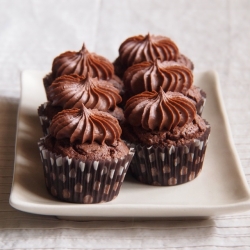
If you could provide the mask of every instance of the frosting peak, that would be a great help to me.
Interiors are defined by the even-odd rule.
[[[166,61],[162,62],[159,60],[153,60],[155,61],[144,62],[136,64],[132,66],[127,69],[124,75],[124,83],[129,92],[133,95],[140,93],[144,91],[159,91],[161,87],[165,92],[169,91],[186,93],[191,86],[193,82],[193,75],[191,70],[184,66],[175,62],[171,61]]]
[[[54,117],[51,123],[50,128],[50,133],[57,139],[62,139],[66,138],[70,139],[71,143],[77,142],[84,143],[91,143],[96,142],[100,144],[106,143],[107,144],[113,144],[116,140],[120,139],[121,129],[117,120],[112,116],[105,112],[99,111],[95,109],[94,110],[88,109],[82,104],[81,109],[67,109],[60,112]]]
[[[65,109],[70,108],[77,108],[81,107],[82,103],[88,108],[94,109],[95,108],[102,111],[106,111],[115,108],[117,104],[121,102],[121,97],[117,88],[116,88],[109,82],[103,80],[101,81],[96,78],[92,78],[88,72],[87,77],[73,74],[71,75],[65,75],[58,78],[52,83],[48,90],[48,98],[54,106],[61,106]]]
[[[61,54],[54,59],[52,66],[52,74],[54,78],[64,75],[75,74],[82,75],[86,75],[88,71],[92,77],[98,77],[96,78],[107,80],[111,78],[114,73],[114,68],[111,62],[105,58],[101,56],[94,53],[90,53],[86,48],[84,43],[81,50],[77,52],[68,51]]]
[[[154,60],[158,58],[162,61],[172,61],[170,60],[176,61],[179,53],[178,47],[176,45],[170,38],[161,36],[156,36],[148,34],[146,36],[142,36],[142,35],[131,37],[125,40],[121,45],[119,49],[119,55],[120,61],[123,67],[128,67],[134,64],[139,63],[143,61],[149,61]]]
[[[78,53],[85,54],[85,53],[89,53],[87,49],[86,48],[85,43],[83,43],[82,47]]]
[[[159,93],[155,92],[156,91],[150,92],[146,91],[140,94],[134,96],[129,99],[126,104],[124,114],[128,122],[133,126],[139,127],[140,125],[143,129],[152,131],[173,130],[176,126],[182,127],[187,123],[193,121],[196,114],[196,110],[194,104],[190,100],[180,93],[172,92],[164,92],[161,87]]]

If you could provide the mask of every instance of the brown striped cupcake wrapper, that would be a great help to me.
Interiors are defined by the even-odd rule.
[[[94,161],[88,160],[84,161],[77,159],[72,159],[55,154],[46,149],[44,145],[44,138],[41,138],[38,144],[44,171],[44,174],[46,186],[49,193],[56,198],[62,201],[87,204],[106,202],[110,201],[117,197],[134,153],[134,149],[132,147],[128,154],[123,158],[111,160]]]
[[[39,115],[39,118],[42,129],[43,135],[45,136],[49,134],[49,128],[51,121],[47,116],[43,115]],[[39,108],[39,109],[44,110],[46,107],[47,103],[44,103],[40,105]]]
[[[210,132],[210,128],[209,126],[203,135],[187,145],[182,146],[160,147],[137,145],[129,144],[135,147],[135,154],[130,165],[130,173],[139,181],[145,184],[151,185],[164,186],[170,186],[182,184],[190,181],[194,179],[198,176],[202,169],[204,158]]]

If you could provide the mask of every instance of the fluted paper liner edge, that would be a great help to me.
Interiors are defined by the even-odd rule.
[[[211,128],[208,126],[205,132],[198,138],[186,145],[181,146],[161,147],[160,146],[156,147],[152,146],[150,147],[137,144],[128,143],[128,146],[135,147],[135,154],[131,162],[130,167],[130,173],[139,181],[145,184],[151,185],[164,186],[170,186],[182,184],[190,181],[196,178],[200,173],[202,169],[203,164],[209,136]]]
[[[99,161],[93,160],[88,160],[84,161],[77,159],[65,157],[61,156],[49,151],[44,144],[44,138],[41,138],[38,144],[40,154],[43,166],[46,187],[49,193],[56,198],[62,201],[87,204],[96,203],[107,202],[112,200],[118,196],[122,184],[134,154],[134,149],[131,147],[129,153],[122,158],[110,160],[103,160]]]

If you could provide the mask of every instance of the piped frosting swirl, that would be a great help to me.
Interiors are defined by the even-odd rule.
[[[126,104],[124,114],[129,124],[136,127],[141,127],[146,130],[154,131],[173,130],[176,126],[181,127],[190,122],[193,121],[196,114],[196,109],[192,101],[187,98],[183,94],[174,92],[164,92],[161,87],[159,93],[146,91],[140,94],[134,96],[129,99]]]
[[[160,60],[153,61],[139,63],[132,66],[127,69],[124,75],[124,84],[131,96],[140,93],[144,91],[159,91],[161,87],[165,92],[169,91],[176,92],[180,92],[186,94],[187,90],[190,88],[193,82],[193,75],[190,69],[182,65],[172,61],[168,61],[160,62]]]
[[[162,36],[156,36],[148,34],[146,36],[142,36],[142,35],[131,37],[127,39],[120,45],[119,50],[119,59],[121,64],[126,68],[134,64],[139,63],[145,61],[151,61],[156,59],[160,59],[162,61],[176,61],[179,53],[178,47],[170,38]]]
[[[67,109],[60,112],[54,117],[49,128],[51,135],[58,139],[63,139],[68,138],[71,143],[77,142],[78,143],[90,143],[96,142],[100,144],[107,143],[105,144],[111,145],[120,138],[121,134],[121,129],[117,120],[112,116],[105,112],[99,111],[95,109],[94,110],[88,109],[83,105],[79,110],[78,108],[72,109]]]
[[[88,73],[87,77],[73,74],[74,75],[65,75],[58,78],[52,83],[48,90],[48,98],[54,106],[61,106],[65,109],[70,108],[81,108],[82,103],[88,108],[94,109],[95,108],[102,111],[105,111],[114,109],[118,103],[122,101],[121,97],[117,88],[115,88],[112,84],[108,82],[103,80],[101,81],[96,78],[92,78]]]
[[[72,74],[85,75],[89,72],[92,77],[97,77],[98,79],[102,79],[107,80],[111,78],[114,73],[114,67],[112,63],[108,60],[102,56],[98,55],[94,53],[90,53],[86,48],[84,43],[81,50],[77,52],[68,51],[61,54],[54,59],[52,66],[52,74],[54,79],[60,76]]]

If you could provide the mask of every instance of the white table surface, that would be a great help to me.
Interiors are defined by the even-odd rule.
[[[219,73],[223,97],[237,151],[248,183],[250,182],[250,96],[250,0],[215,0],[195,0],[191,1],[177,0],[94,0],[90,1],[64,0],[59,1],[45,0],[0,0],[0,249],[133,249],[250,249],[250,211],[211,218],[205,220],[175,219],[140,221],[129,220],[76,222],[61,220],[51,217],[23,213],[12,208],[9,202],[13,171],[17,109],[20,95],[21,72],[25,69],[50,71],[53,58],[66,50],[78,51],[84,41],[88,49],[106,57],[112,61],[117,57],[119,44],[129,36],[148,33],[168,36],[176,42],[182,52],[193,60],[196,72],[214,69]]]

